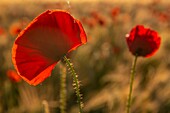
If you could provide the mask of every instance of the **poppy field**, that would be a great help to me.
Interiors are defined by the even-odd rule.
[[[0,2],[0,80],[0,113],[170,113],[170,58],[169,54],[170,48],[170,3],[163,0],[152,0],[149,2],[131,2],[127,0],[126,2],[102,1],[91,2],[86,0],[81,2],[68,0],[58,1],[41,1],[25,0],[27,1],[9,2]]]

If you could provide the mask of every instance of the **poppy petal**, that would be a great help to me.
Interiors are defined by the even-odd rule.
[[[66,54],[71,51],[75,49],[79,46],[86,43],[87,41],[86,35],[84,30],[80,22],[72,17],[69,13],[61,10],[48,10],[37,17],[19,34],[13,46],[12,53],[12,59],[15,67],[18,72],[22,77],[25,81],[26,80],[29,84],[36,85],[40,83],[50,76],[52,70],[58,61]]]

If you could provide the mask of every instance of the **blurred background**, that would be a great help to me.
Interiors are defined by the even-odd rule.
[[[50,77],[46,79],[43,83],[37,86],[31,86],[19,78],[14,68],[11,59],[11,50],[15,39],[20,31],[27,26],[30,21],[38,15],[48,9],[61,9],[69,11],[73,16],[81,21],[87,34],[88,41],[87,44],[80,47],[69,56],[74,65],[82,85],[81,88],[81,93],[83,94],[84,110],[85,113],[125,113],[126,103],[129,87],[130,70],[134,56],[128,51],[125,36],[135,26],[139,24],[152,28],[158,32],[162,39],[161,47],[155,55],[149,58],[138,58],[133,94],[132,113],[170,113],[170,34],[170,0],[143,0],[139,2],[135,0],[81,0],[81,3],[77,0],[12,0],[1,0],[0,3],[0,113],[45,113],[45,109],[48,108],[51,113],[60,113],[59,105],[60,106],[59,96],[60,90],[60,63],[57,64]],[[66,88],[67,92],[67,107],[66,111],[69,113],[78,113],[78,106],[76,102],[76,96],[73,89],[71,76],[68,73],[66,80],[67,84]]]

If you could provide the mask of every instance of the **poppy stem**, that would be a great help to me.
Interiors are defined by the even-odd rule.
[[[60,67],[60,71],[61,69],[60,74],[60,112],[62,113],[66,113],[66,96],[67,98],[66,93],[67,93],[66,88],[66,67],[61,64]]]
[[[135,71],[137,59],[138,56],[136,55],[131,69],[130,81],[130,85],[128,98],[127,103],[127,112],[125,113],[130,113],[130,109],[132,100],[131,98],[132,94],[133,85],[135,73]]]
[[[77,75],[73,66],[69,59],[65,56],[63,58],[66,63],[66,64],[69,69],[68,69],[72,75],[73,79],[73,86],[75,90],[77,97],[77,102],[79,105],[79,113],[83,113],[83,109],[82,111],[83,108],[82,95],[80,92],[80,83],[78,79],[78,75]]]

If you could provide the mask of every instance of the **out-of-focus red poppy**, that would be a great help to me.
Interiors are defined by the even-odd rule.
[[[88,18],[84,17],[83,19],[82,17],[82,22],[88,26],[88,27],[92,28],[96,26],[97,22],[94,18]]]
[[[22,23],[20,22],[16,22],[12,23],[9,29],[9,31],[12,36],[16,36],[21,32],[22,28]]]
[[[115,20],[117,16],[118,16],[120,12],[120,8],[118,7],[114,7],[111,11],[111,15],[114,20]]]
[[[11,69],[7,70],[7,72],[6,73],[10,80],[14,82],[19,82],[23,79],[20,77],[20,74],[19,76],[15,70],[9,70]]]
[[[160,45],[161,39],[157,32],[148,28],[144,28],[144,26],[140,25],[138,25],[132,29],[130,33],[126,37],[126,39],[130,52],[134,55],[146,57],[150,57],[151,56],[159,49]]]
[[[121,48],[118,46],[114,45],[112,48],[112,50],[113,54],[117,55],[121,53]]]
[[[104,26],[105,26],[106,23],[104,19],[103,18],[99,18],[98,21],[99,25]]]
[[[158,11],[154,9],[152,9],[151,12],[154,17],[160,21],[158,22],[165,22],[163,23],[169,22],[170,18],[170,16],[168,10],[163,12]]]
[[[0,46],[2,46],[6,45],[8,41],[7,36],[7,34],[4,28],[2,27],[0,27]]]
[[[5,31],[1,26],[0,28],[0,35],[2,35],[6,32]]]
[[[15,42],[12,49],[12,60],[16,69],[23,79],[29,83],[29,84],[36,85],[40,83],[45,79],[50,76],[52,70],[59,60],[66,54],[71,51],[75,49],[79,46],[86,43],[87,41],[86,35],[84,30],[79,20],[76,19],[71,16],[68,12],[60,10],[48,10],[41,14],[37,17],[22,31],[20,33],[15,41]]]
[[[106,22],[103,16],[98,13],[99,12],[94,11],[93,13],[92,11],[90,15],[92,15],[90,16],[94,18],[99,25],[103,26],[107,23]]]
[[[93,17],[97,19],[99,18],[99,13],[97,11],[93,11],[90,13],[91,17]]]
[[[170,18],[169,14],[163,13],[159,13],[157,16],[160,21],[163,22],[169,22]]]
[[[0,37],[6,38],[7,34],[4,28],[0,26]]]

